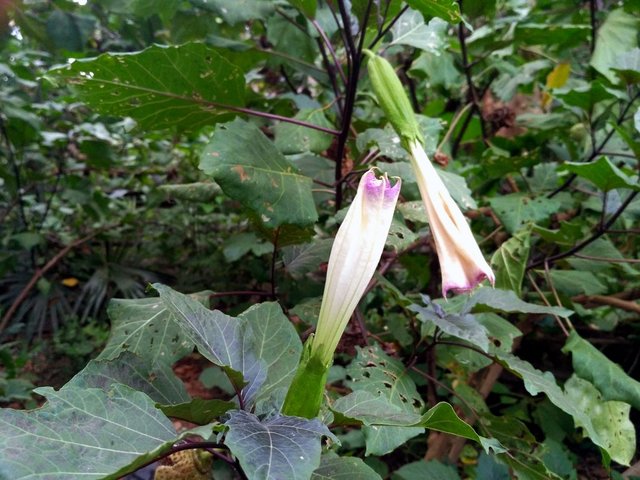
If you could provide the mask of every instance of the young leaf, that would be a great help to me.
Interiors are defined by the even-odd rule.
[[[237,458],[248,478],[260,478],[266,480],[279,480],[284,479],[301,480],[310,478],[313,471],[320,465],[321,437],[326,436],[334,438],[325,425],[316,419],[310,420],[294,417],[277,416],[261,421],[253,414],[240,410],[232,410],[226,425],[228,429],[225,443]]]
[[[190,43],[180,46],[167,46],[154,45],[138,53],[106,53],[96,58],[78,60],[65,67],[55,69],[50,72],[75,86],[79,98],[101,113],[132,117],[143,129],[177,128],[181,130],[196,130],[203,126],[227,120],[233,116],[220,105],[240,106],[244,104],[245,82],[243,72],[210,47],[200,43]]]
[[[237,119],[232,122],[217,126],[212,140],[203,151],[200,161],[200,169],[213,176],[225,193],[253,211],[267,227],[274,228],[283,224],[306,226],[314,223],[318,219],[311,190],[311,179],[298,173],[297,169],[280,153],[269,139],[253,124]]]
[[[530,244],[531,228],[525,228],[501,245],[499,249],[495,252],[491,260],[491,266],[496,276],[495,287],[505,290],[513,290],[517,296],[521,297],[521,288],[523,280],[530,249]]]

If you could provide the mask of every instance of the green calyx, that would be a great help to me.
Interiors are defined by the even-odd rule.
[[[310,419],[314,418],[318,415],[324,397],[324,393],[330,365],[322,362],[320,355],[311,355],[311,347],[314,337],[310,337],[306,343],[296,373],[287,393],[282,409],[282,414],[290,416],[296,416]]]
[[[405,148],[417,140],[424,145],[424,138],[421,132],[411,104],[402,84],[390,63],[382,57],[368,50],[363,50],[368,58],[368,71],[373,90],[382,109],[393,127],[400,137],[402,143]]]

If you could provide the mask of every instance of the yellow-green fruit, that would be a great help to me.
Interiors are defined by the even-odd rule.
[[[209,452],[196,449],[189,449],[177,452],[168,456],[165,460],[167,463],[160,466],[156,469],[154,480],[212,480],[211,470],[213,457]]]

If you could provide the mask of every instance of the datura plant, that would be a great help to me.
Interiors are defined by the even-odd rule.
[[[379,262],[387,237],[401,186],[399,178],[393,186],[387,176],[378,179],[372,168],[361,177],[357,193],[337,233],[331,251],[322,301],[315,335],[310,337],[305,346],[299,367],[284,404],[283,413],[310,418],[317,416],[322,401],[327,375],[333,359],[334,352],[350,318],[369,283]]]
[[[495,277],[490,267],[484,258],[465,218],[448,191],[424,150],[424,140],[409,100],[393,68],[386,59],[366,50],[369,59],[368,70],[374,92],[390,123],[400,137],[402,146],[409,152],[411,163],[427,213],[439,260],[442,278],[442,294],[446,297],[448,291],[461,292],[468,292],[474,289],[482,280],[487,279],[494,285]]]

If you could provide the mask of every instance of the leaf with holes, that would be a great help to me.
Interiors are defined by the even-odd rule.
[[[424,406],[421,396],[417,393],[416,385],[409,375],[408,371],[401,362],[387,355],[376,345],[359,349],[356,357],[347,368],[348,385],[354,392],[365,391],[373,395],[385,397],[392,406],[408,414],[420,414]],[[374,426],[363,427],[366,443],[366,449],[367,455],[372,454],[380,455],[388,453],[415,436],[423,432],[424,428],[416,427]]]
[[[109,360],[117,358],[123,351],[134,353],[152,365],[159,363],[170,365],[193,350],[193,344],[174,320],[173,316],[160,299],[156,298],[146,298],[142,299],[112,299],[107,310],[108,315],[111,320],[111,333],[107,344],[97,360]]]
[[[89,362],[82,371],[76,374],[64,387],[74,386],[80,388],[100,388],[107,391],[113,383],[121,383],[144,393],[157,402],[165,404],[177,404],[189,401],[189,396],[182,381],[174,373],[170,364],[159,362],[152,364],[140,357],[130,352],[125,351],[119,356],[111,360],[100,360],[96,359]]]
[[[100,113],[131,117],[138,122],[140,127],[149,130],[176,128],[180,130],[196,130],[203,126],[227,120],[233,116],[226,107],[241,107],[244,103],[245,78],[242,71],[213,49],[201,43],[189,43],[181,46],[166,46],[154,45],[138,53],[107,53],[95,58],[77,60],[67,66],[55,69],[49,72],[75,87],[79,100],[83,101]]]
[[[243,410],[232,410],[226,425],[228,429],[225,440],[233,455],[237,457],[244,471],[249,478],[272,480],[288,479],[293,480],[308,479],[320,464],[321,444],[321,436],[334,437],[323,423],[316,419],[310,420],[296,417],[276,416],[261,421],[257,416]]]
[[[284,224],[303,226],[311,225],[318,219],[311,190],[312,180],[299,173],[295,167],[280,153],[274,145],[255,125],[236,118],[236,120],[217,127],[212,140],[203,151],[200,161],[200,169],[213,177],[226,194],[254,212],[259,219],[269,228],[274,228]]]

